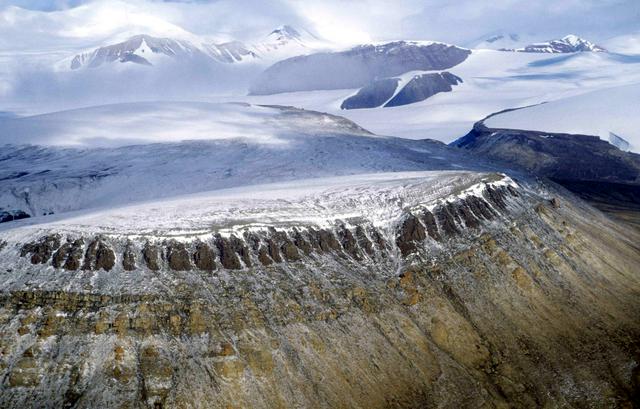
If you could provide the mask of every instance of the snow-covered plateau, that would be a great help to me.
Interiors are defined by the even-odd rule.
[[[242,103],[228,104],[163,102],[119,104],[6,120],[0,123],[3,147],[0,157],[0,207],[7,211],[21,210],[33,216],[91,208],[110,206],[224,188],[309,178],[379,172],[431,170],[471,170],[481,168],[480,162],[440,143],[428,140],[419,141],[376,136],[342,117],[295,108],[258,106]]]
[[[624,149],[640,154],[640,88],[640,84],[633,84],[624,86],[602,89],[545,103],[492,116],[484,122],[490,128],[501,128],[543,131],[553,133],[563,133],[599,136],[601,139],[609,141],[612,133],[625,140],[629,145]]]
[[[229,234],[246,228],[265,229],[271,226],[290,226],[310,224],[321,227],[332,226],[336,220],[356,220],[367,218],[376,225],[387,227],[403,209],[421,205],[433,207],[447,198],[463,198],[473,192],[481,196],[484,185],[492,186],[515,185],[507,176],[499,177],[488,173],[455,171],[427,171],[423,172],[402,172],[363,174],[325,178],[305,179],[281,183],[273,183],[217,190],[107,209],[89,210],[1,225],[2,237],[6,238],[29,231],[49,231],[134,236],[192,237],[201,234],[207,235],[213,230]]]

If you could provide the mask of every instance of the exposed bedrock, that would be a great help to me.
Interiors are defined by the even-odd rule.
[[[399,78],[376,79],[362,88],[354,95],[344,100],[341,105],[341,109],[351,109],[372,108],[381,106],[390,107],[405,105],[422,101],[440,92],[448,92],[452,91],[452,87],[463,82],[462,79],[448,72],[432,73],[417,75],[412,78],[396,94]]]
[[[354,95],[344,100],[341,105],[341,109],[351,109],[372,108],[381,106],[393,96],[396,90],[399,80],[396,78],[389,78],[376,80],[363,87]]]
[[[2,290],[0,294],[0,407],[307,408],[354,407],[358,408],[631,407],[637,402],[640,353],[640,317],[639,235],[548,185],[543,195],[521,187],[499,184],[430,203],[403,208],[387,227],[364,220],[338,220],[332,226],[286,226],[218,232],[196,238],[76,237],[69,233],[44,235],[27,244],[8,241],[0,250]],[[15,259],[13,272],[6,272],[4,260]],[[76,271],[65,268],[70,259],[79,266]]]
[[[412,78],[390,101],[385,104],[385,107],[390,107],[406,105],[422,101],[438,93],[452,91],[452,87],[463,82],[462,79],[448,72],[432,73],[418,75]]]
[[[600,209],[636,226],[640,226],[640,155],[623,151],[596,136],[554,133],[513,129],[499,129],[489,128],[480,120],[467,135],[455,141],[451,145],[464,149],[477,156],[503,163],[507,166],[521,168],[536,175],[549,178],[570,190]]]
[[[476,155],[517,166],[535,174],[556,180],[567,181],[604,182],[624,184],[640,185],[640,155],[634,153],[621,151],[613,145],[596,136],[554,133],[513,129],[499,129],[489,128],[480,120],[467,135],[451,143],[451,145],[467,150]]]
[[[29,214],[21,210],[17,210],[7,211],[0,210],[0,223],[23,219],[31,217]]]

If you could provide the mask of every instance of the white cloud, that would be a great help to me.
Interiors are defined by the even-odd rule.
[[[273,27],[283,24],[303,25],[327,38],[343,43],[404,38],[429,39],[462,42],[496,30],[505,30],[540,34],[543,38],[573,32],[594,37],[598,40],[636,30],[640,16],[640,3],[636,0],[495,0],[491,2],[472,0],[400,0],[392,2],[381,0],[193,0],[164,1],[155,0],[102,0],[98,1],[76,0],[0,0],[0,7],[13,5],[48,10],[66,10],[81,3],[89,3],[88,9],[99,10],[104,14],[106,9],[113,9],[112,16],[103,15],[101,24],[143,26],[141,13],[148,19],[156,19],[201,35],[243,39],[254,38],[269,32]],[[78,26],[72,33],[101,26],[77,22]],[[0,34],[7,28],[0,26]]]

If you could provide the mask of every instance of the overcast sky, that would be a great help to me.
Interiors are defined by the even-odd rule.
[[[141,15],[171,23],[196,34],[244,39],[254,39],[282,23],[306,28],[332,41],[348,43],[406,38],[442,40],[463,45],[494,31],[514,32],[525,35],[530,34],[542,40],[573,33],[601,41],[616,35],[640,30],[640,0],[456,0],[199,0],[163,1],[155,0],[0,0],[0,10],[11,5],[56,14],[70,13],[80,15],[83,8],[102,10],[101,20],[134,20]]]
[[[312,0],[0,0],[0,111],[27,112],[43,112],[103,103],[150,99],[191,99],[195,96],[241,93],[260,70],[259,65],[250,64],[231,67],[218,64],[183,64],[173,61],[152,70],[132,70],[124,77],[119,70],[68,71],[71,58],[78,53],[124,40],[137,33],[210,42],[240,40],[253,44],[261,41],[275,28],[284,24],[307,30],[332,43],[331,48],[346,47],[367,42],[403,39],[443,41],[472,48],[491,35],[515,33],[520,35],[523,42],[548,40],[573,33],[598,43],[622,34],[640,33],[640,0]]]

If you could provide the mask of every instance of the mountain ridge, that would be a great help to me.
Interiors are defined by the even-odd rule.
[[[562,53],[585,52],[607,52],[607,50],[591,42],[573,34],[570,34],[560,39],[556,39],[538,43],[534,43],[521,48],[510,49],[508,48],[501,48],[500,51],[511,51],[537,53]]]
[[[275,29],[262,40],[251,44],[236,40],[231,40],[223,42],[213,42],[195,37],[190,39],[152,36],[147,34],[137,34],[117,43],[105,45],[84,53],[75,55],[71,60],[70,69],[89,68],[95,68],[108,63],[117,62],[131,62],[144,65],[154,65],[148,60],[155,54],[163,55],[174,59],[199,57],[212,60],[219,63],[237,63],[265,59],[269,60],[276,59],[292,54],[310,52],[321,45],[321,41],[316,37],[305,30],[301,32],[290,25],[284,25]]]

